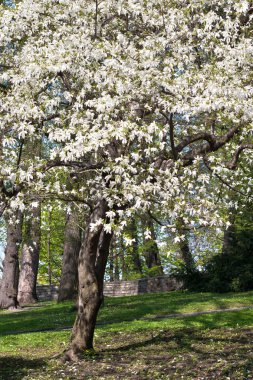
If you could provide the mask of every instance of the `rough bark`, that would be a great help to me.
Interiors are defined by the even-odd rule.
[[[18,298],[19,303],[23,305],[37,302],[38,300],[36,293],[36,286],[38,270],[39,261],[40,243],[40,238],[41,232],[40,228],[41,218],[41,209],[40,204],[37,206],[32,208],[27,218],[25,226],[25,233],[24,233],[22,250],[21,265],[19,281]]]
[[[156,268],[157,268],[156,273],[158,275],[162,275],[164,274],[162,265],[161,264],[159,249],[156,242],[156,235],[154,225],[152,219],[147,215],[144,225],[148,228],[151,234],[151,239],[145,242],[144,256],[145,258],[146,264],[149,269]]]
[[[81,246],[81,230],[78,224],[78,211],[73,209],[72,212],[67,215],[66,225],[65,228],[64,247],[62,267],[61,277],[59,290],[58,301],[59,302],[66,300],[76,299],[77,295],[78,283],[78,259],[79,253]]]
[[[18,292],[19,268],[19,262],[18,258],[19,246],[21,242],[22,236],[22,217],[21,212],[17,212],[13,218],[13,225],[11,222],[7,223],[7,238],[5,252],[5,257],[3,263],[3,275],[1,283],[0,292],[0,308],[6,308],[10,309],[18,307],[18,302],[17,298]]]
[[[78,311],[72,333],[70,348],[65,355],[65,360],[76,360],[85,350],[93,348],[93,338],[97,315],[103,299],[103,281],[106,264],[109,253],[109,248],[112,235],[104,231],[102,224],[94,230],[90,229],[91,224],[96,222],[99,218],[104,218],[107,210],[107,205],[105,201],[101,199],[96,206],[91,215],[80,251],[78,263],[79,287],[77,307],[78,305]]]

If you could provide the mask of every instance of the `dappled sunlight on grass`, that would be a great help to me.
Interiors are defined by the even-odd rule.
[[[175,313],[181,313],[198,312],[217,309],[253,306],[253,292],[220,294],[206,293],[195,293],[176,291],[176,292],[152,294],[147,294],[139,296],[112,298],[106,298],[98,317],[98,323],[112,323],[124,321],[133,321],[137,319],[149,317],[162,316]],[[65,327],[73,325],[76,313],[72,309],[73,301],[58,304],[54,302],[41,303],[32,307],[19,312],[5,312],[0,314],[0,334],[11,333],[18,331],[22,331]]]
[[[233,379],[253,379],[253,359],[251,350],[253,331],[253,313],[251,309],[190,316],[165,317],[170,314],[191,313],[224,308],[251,307],[253,292],[224,294],[172,292],[138,296],[114,298],[106,298],[99,315],[95,336],[95,347],[98,355],[86,358],[76,366],[74,364],[64,365],[53,358],[56,354],[61,353],[67,348],[70,336],[70,330],[32,332],[32,330],[69,327],[74,323],[75,313],[72,309],[73,303],[67,302],[60,304],[53,302],[38,305],[19,312],[5,312],[0,314],[0,380],[23,380],[78,379],[76,380],[105,378],[109,380],[121,378],[144,380],[179,379],[210,379],[214,378],[225,379],[229,376]]]

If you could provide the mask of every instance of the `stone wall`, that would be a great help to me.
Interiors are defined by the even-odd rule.
[[[183,285],[171,277],[156,277],[154,278],[145,278],[132,281],[124,281],[106,282],[104,288],[104,294],[107,296],[122,296],[143,294],[148,293],[165,292],[180,289]]]
[[[39,300],[40,301],[57,300],[58,294],[58,286],[41,285],[37,285],[36,292],[37,292],[37,296]]]
[[[122,296],[135,295],[148,293],[165,292],[181,289],[182,288],[182,284],[173,278],[167,276],[163,276],[159,277],[138,279],[133,281],[125,281],[105,282],[104,287],[104,296],[113,296],[117,297]],[[37,285],[37,293],[39,301],[44,301],[53,299],[57,299],[58,289],[57,286]]]

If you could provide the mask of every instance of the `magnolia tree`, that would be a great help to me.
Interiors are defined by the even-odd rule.
[[[92,348],[96,318],[103,296],[103,279],[112,233],[120,234],[128,219],[135,213],[148,212],[152,217],[170,221],[163,226],[177,232],[177,220],[184,221],[184,230],[209,225],[221,226],[224,218],[220,218],[219,209],[231,200],[219,197],[223,188],[239,188],[246,198],[250,196],[250,170],[237,166],[242,158],[249,168],[252,163],[251,150],[253,146],[252,105],[252,3],[248,1],[217,0],[210,2],[202,0],[103,0],[99,1],[85,0],[25,0],[0,7],[1,31],[0,35],[1,141],[1,210],[23,208],[30,198],[32,203],[50,196],[86,204],[89,214],[86,231],[79,256],[79,281],[78,312],[66,358],[73,360],[85,349]],[[32,146],[37,139],[42,139],[48,150],[47,159],[34,156],[27,158],[24,166],[18,164],[22,146]],[[176,237],[176,241],[183,239],[183,234]],[[151,236],[147,228],[146,237]]]

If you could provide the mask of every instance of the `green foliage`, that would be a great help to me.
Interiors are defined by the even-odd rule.
[[[161,267],[159,266],[155,266],[151,268],[149,268],[145,266],[143,269],[143,273],[144,277],[156,277],[161,276]]]
[[[253,231],[248,230],[236,232],[234,235],[233,242],[227,251],[222,254],[214,256],[206,266],[206,270],[208,277],[207,289],[211,291],[217,291],[221,292],[230,291],[244,291],[253,289]]]
[[[184,287],[189,290],[194,291],[228,292],[232,291],[236,292],[241,291],[247,291],[253,289],[253,230],[248,230],[234,231],[233,236],[228,248],[223,252],[215,255],[208,260],[205,265],[203,271],[196,270],[188,271],[183,264],[178,266],[175,270],[175,277],[184,282]]]
[[[61,266],[63,250],[64,239],[65,217],[66,215],[64,207],[59,207],[59,205],[55,203],[49,204],[44,204],[42,208],[41,225],[41,241],[40,260],[38,278],[38,283],[43,284],[59,284],[60,277],[61,271]]]
[[[183,262],[180,262],[174,269],[173,267],[172,273],[175,278],[183,283],[183,288],[188,290],[191,291],[206,291],[206,273],[204,272],[199,271],[198,269],[194,269],[188,270]]]

